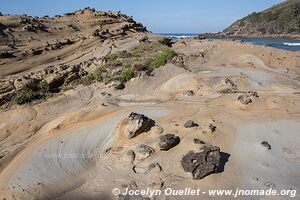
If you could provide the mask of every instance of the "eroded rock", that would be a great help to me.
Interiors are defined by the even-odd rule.
[[[238,97],[238,99],[242,104],[247,105],[250,103],[252,103],[254,98],[258,98],[259,96],[257,92],[253,91],[248,91],[248,92],[243,94]]]
[[[13,84],[9,81],[2,80],[4,81],[0,81],[0,94],[3,94],[14,90],[15,89]]]
[[[135,156],[135,160],[138,162],[142,161],[151,156],[155,151],[152,147],[144,144],[139,145],[135,150],[134,148]]]
[[[131,113],[128,118],[128,122],[125,133],[125,136],[130,139],[135,137],[144,132],[146,132],[150,130],[155,124],[155,121],[149,118],[142,114],[135,113]]]
[[[193,92],[195,91],[189,90],[185,92],[184,91],[183,95],[188,96],[192,96],[196,93]]]
[[[271,150],[271,146],[267,141],[263,141],[262,143],[261,141],[261,145],[268,150]]]
[[[163,131],[163,128],[157,125],[156,125],[151,129],[155,134],[159,134],[163,133],[164,129]]]
[[[182,159],[181,164],[185,172],[189,172],[192,173],[193,178],[196,179],[201,179],[210,174],[218,172],[218,170],[220,163],[220,157],[221,159],[220,152],[220,148],[216,146],[211,146],[208,145],[204,146],[201,152],[197,152],[191,151],[184,155]]]
[[[180,143],[180,139],[179,137],[174,135],[175,134],[167,134],[165,135],[159,136],[158,141],[158,145],[161,151],[162,150],[168,150],[174,147]]]
[[[252,101],[251,97],[248,96],[244,94],[242,96],[241,94],[238,98],[238,99],[242,104],[247,105],[251,103],[252,103]]]
[[[198,127],[199,125],[193,121],[192,120],[188,120],[183,126],[186,128]]]

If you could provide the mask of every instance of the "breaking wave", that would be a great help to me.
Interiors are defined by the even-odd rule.
[[[283,43],[284,45],[291,46],[300,46],[300,43]]]

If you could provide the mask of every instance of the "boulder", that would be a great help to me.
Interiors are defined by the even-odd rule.
[[[181,161],[181,164],[185,172],[190,172],[192,175],[194,179],[201,179],[210,174],[218,172],[220,161],[221,156],[220,155],[220,148],[215,146],[205,145],[207,146],[204,146],[201,152],[197,152],[191,151],[184,155]]]
[[[190,128],[200,126],[198,124],[191,120],[188,120],[183,126],[186,128]]]
[[[135,137],[144,132],[146,132],[150,130],[155,124],[155,121],[149,118],[142,114],[135,113],[131,113],[128,118],[128,121],[125,132],[125,136],[130,139]]]
[[[174,135],[175,134],[167,134],[165,135],[159,136],[158,141],[158,145],[160,149],[161,150],[165,150],[165,151],[170,149],[174,147],[180,143],[180,139],[179,137]]]
[[[271,146],[267,141],[263,141],[262,143],[261,141],[261,145],[268,150],[271,150]]]

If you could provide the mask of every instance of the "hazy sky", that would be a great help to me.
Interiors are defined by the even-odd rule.
[[[25,14],[37,16],[61,14],[83,8],[88,6],[96,8],[98,10],[104,10],[121,11],[127,15],[134,16],[135,20],[144,24],[151,31],[157,33],[189,33],[212,32],[221,31],[236,20],[249,14],[255,11],[260,11],[280,2],[283,0],[0,0],[0,12],[7,14]]]

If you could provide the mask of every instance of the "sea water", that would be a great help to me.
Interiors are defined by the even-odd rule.
[[[275,39],[257,38],[230,38],[230,39],[234,39],[249,43],[251,43],[257,45],[264,45],[280,49],[292,51],[299,51],[300,49],[300,38],[298,39]],[[185,38],[191,37],[195,37],[199,34],[193,33],[160,33],[160,35],[163,35],[171,37],[172,39]],[[214,40],[222,40],[227,39],[229,38],[209,38],[207,39]]]

